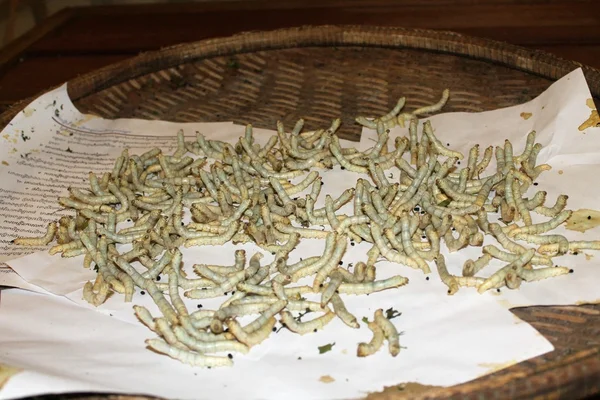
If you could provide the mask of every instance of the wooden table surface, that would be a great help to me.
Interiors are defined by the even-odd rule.
[[[600,68],[600,0],[256,0],[239,1],[87,7],[64,9],[40,24],[36,28],[10,44],[0,52],[0,111],[17,101],[27,98],[76,76],[149,50],[154,50],[171,45],[252,30],[265,30],[310,24],[350,24],[396,26],[445,30],[503,41],[526,47],[548,51],[562,57]]]

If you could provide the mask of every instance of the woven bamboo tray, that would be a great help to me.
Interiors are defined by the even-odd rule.
[[[341,26],[324,26],[251,33],[181,45],[142,55],[69,81],[69,94],[80,111],[108,118],[141,118],[188,122],[233,121],[273,129],[278,118],[291,125],[302,116],[308,129],[328,125],[332,118],[342,116],[342,137],[359,140],[360,128],[353,120],[355,115],[378,115],[388,111],[400,96],[407,96],[409,109],[436,102],[443,88],[450,88],[453,96],[444,111],[483,111],[525,102],[537,96],[554,81],[578,67],[582,67],[594,97],[600,100],[600,71],[547,54],[493,41],[468,37],[454,33],[409,29]],[[580,305],[563,307],[533,307],[513,309],[513,313],[531,324],[553,343],[555,351],[461,385],[449,388],[415,388],[411,385],[387,388],[384,392],[369,395],[369,399],[422,399],[445,398],[477,399],[530,398],[579,398],[600,393],[600,305]],[[28,103],[28,99],[0,115],[0,126],[4,126]],[[93,398],[134,399],[130,396],[105,396],[77,394],[42,398]]]

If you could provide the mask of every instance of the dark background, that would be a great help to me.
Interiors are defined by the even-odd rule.
[[[167,4],[116,5],[119,1],[107,6],[66,8],[43,20],[32,30],[6,45],[0,52],[0,111],[16,101],[29,97],[78,75],[133,56],[140,52],[154,50],[171,45],[252,30],[265,30],[310,24],[349,24],[395,26],[446,30],[503,41],[534,49],[541,49],[562,57],[600,68],[600,0],[303,0],[248,0],[244,1],[215,1],[188,3],[178,1]]]

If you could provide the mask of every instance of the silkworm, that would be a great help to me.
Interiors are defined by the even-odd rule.
[[[478,288],[478,292],[482,293],[496,286],[506,278],[506,274],[510,271],[516,271],[518,275],[521,272],[519,272],[525,264],[529,262],[535,253],[535,249],[529,249],[524,252],[514,261],[504,267],[485,280]]]
[[[483,252],[491,257],[504,261],[508,262],[512,262],[516,260],[520,255],[503,251],[492,245],[487,245],[482,248]],[[532,258],[529,262],[533,265],[546,265],[551,266],[554,264],[550,258],[537,255],[534,254]]]
[[[435,260],[439,276],[442,281],[448,288],[448,295],[452,295],[458,291],[458,285],[454,277],[450,275],[447,269],[444,256],[440,254]],[[376,315],[376,321],[377,319],[377,313]]]
[[[136,316],[140,321],[141,322],[152,331],[156,331],[156,325],[154,319],[149,311],[145,307],[137,305],[134,305],[133,308]]]
[[[517,211],[521,218],[525,226],[528,226],[532,224],[531,216],[529,210],[526,206],[525,202],[523,201],[521,192],[520,185],[517,180],[514,180],[512,184],[512,192],[514,196],[514,199]]]
[[[569,243],[567,239],[561,235],[534,235],[519,233],[515,235],[515,240],[521,240],[525,241],[529,243],[545,245],[546,244],[557,244],[558,248],[558,255],[561,255],[567,253],[569,249]]]
[[[347,247],[347,243],[348,239],[345,235],[341,235],[336,241],[334,249],[330,258],[322,267],[318,270],[313,282],[313,289],[315,292],[319,290],[319,286],[324,282],[327,276],[337,267],[339,263],[342,259]]]
[[[216,367],[233,366],[233,361],[226,357],[211,356],[207,356],[178,348],[171,345],[159,339],[147,339],[146,343],[152,350],[169,356],[170,357],[192,366],[211,367]]]
[[[52,222],[47,225],[46,232],[43,236],[39,237],[19,237],[14,239],[13,243],[17,245],[28,246],[45,246],[49,244],[54,238],[56,234],[58,228],[56,222]]]
[[[538,206],[533,210],[537,213],[548,217],[554,217],[558,215],[566,206],[568,198],[568,195],[559,195],[553,207]]]
[[[398,275],[387,279],[378,281],[361,283],[343,283],[339,286],[338,291],[341,294],[350,294],[354,295],[367,294],[402,286],[408,284],[408,278]]]
[[[557,276],[563,275],[571,272],[574,270],[564,267],[546,267],[548,268],[533,269],[529,270],[525,269],[521,269],[518,274],[522,279],[528,282],[535,281]]]
[[[459,287],[474,287],[476,288],[480,286],[485,280],[485,278],[470,276],[456,276],[454,277],[455,281]]]
[[[231,320],[227,321],[227,325],[229,330],[236,338],[238,340],[243,343],[248,347],[252,347],[259,344],[267,338],[271,334],[273,326],[275,325],[276,321],[275,317],[271,317],[258,329],[250,333],[245,331],[243,327],[235,320]]]
[[[325,288],[322,292],[320,306],[325,307],[336,293],[337,290],[343,281],[341,274],[335,272],[331,274],[331,278],[329,282]]]
[[[446,148],[441,142],[434,134],[433,129],[429,120],[426,120],[423,125],[423,131],[428,137],[433,147],[438,154],[448,157],[452,157],[461,160],[464,158],[463,154],[457,151],[454,151]]]
[[[550,220],[543,223],[531,224],[527,226],[517,228],[513,230],[509,233],[509,236],[514,237],[519,234],[538,235],[552,230],[564,223],[571,215],[573,211],[566,210],[559,213]]]
[[[389,351],[392,356],[395,357],[400,353],[399,335],[394,325],[383,314],[383,309],[379,309],[375,311],[374,318],[374,322],[379,325],[383,332],[385,338],[388,342],[389,346]]]
[[[371,330],[373,335],[371,341],[368,343],[359,343],[357,350],[357,357],[366,357],[375,353],[382,347],[385,338],[384,333],[380,325],[373,321],[372,322],[368,322],[367,327]]]
[[[356,317],[347,310],[344,303],[340,296],[335,292],[331,298],[331,303],[333,307],[334,312],[342,322],[348,326],[354,329],[358,329],[360,326],[358,322]]]
[[[491,223],[489,226],[490,231],[502,246],[510,252],[515,253],[521,254],[527,251],[526,248],[516,243],[509,239],[507,235],[503,231],[499,224],[495,223]]]
[[[209,288],[205,290],[199,289],[192,289],[184,292],[184,296],[189,298],[196,299],[203,299],[216,297],[224,295],[224,293],[231,291],[235,286],[245,278],[245,271],[240,271],[232,274],[222,283],[218,287]]]
[[[289,311],[282,311],[281,314],[281,320],[282,324],[284,324],[286,328],[295,333],[302,335],[315,332],[320,329],[321,329],[331,321],[336,315],[332,312],[328,311],[323,315],[306,322],[297,322]]]

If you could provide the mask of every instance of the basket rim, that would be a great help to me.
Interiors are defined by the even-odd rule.
[[[319,26],[302,26],[277,30],[244,32],[232,36],[209,39],[176,45],[145,53],[79,76],[67,81],[68,94],[73,102],[130,79],[153,72],[196,60],[259,51],[307,47],[361,47],[420,50],[455,55],[494,63],[552,80],[556,80],[577,68],[582,68],[593,96],[600,98],[600,70],[574,61],[565,60],[544,51],[530,49],[494,40],[474,37],[453,32],[409,28],[347,25],[323,25]],[[548,377],[549,389],[559,390],[560,385],[585,386],[600,374],[600,347],[595,347],[549,363],[545,368],[519,373],[515,376],[501,377],[485,382],[470,382],[448,388],[442,388],[414,396],[414,398],[427,398],[452,395],[463,396],[482,390],[499,390],[509,378],[517,380]],[[15,115],[36,98],[54,88],[49,89],[16,103],[0,115],[0,127],[5,127]],[[373,399],[395,398],[381,393],[372,395]],[[577,376],[570,375],[572,365],[580,365]],[[565,372],[556,380],[555,371]]]
[[[275,30],[242,32],[231,36],[208,39],[166,47],[155,51],[147,52],[76,77],[67,82],[69,96],[75,101],[112,86],[142,75],[196,60],[219,56],[224,56],[258,51],[305,47],[375,47],[395,49],[412,49],[451,54],[499,64],[549,79],[556,80],[577,68],[582,68],[593,96],[600,97],[600,70],[577,62],[563,59],[543,51],[529,49],[514,45],[489,39],[474,37],[453,32],[411,28],[349,25],[323,25],[319,26],[302,26]],[[32,101],[53,88],[49,88],[31,97],[19,101],[0,114],[0,125],[3,129],[16,114]]]

